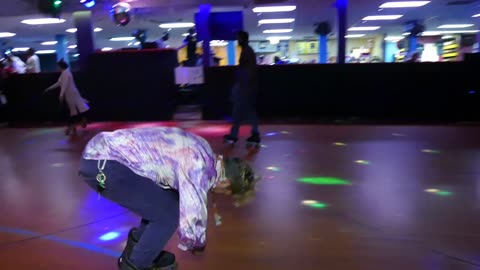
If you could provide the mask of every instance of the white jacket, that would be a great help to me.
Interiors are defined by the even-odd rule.
[[[67,70],[62,71],[61,75],[58,81],[53,85],[45,90],[48,91],[60,87],[61,89],[59,96],[61,100],[65,99],[70,111],[70,115],[74,116],[80,113],[83,113],[89,110],[89,106],[87,105],[88,101],[83,98],[80,94],[75,84],[73,76],[69,69],[65,69]]]

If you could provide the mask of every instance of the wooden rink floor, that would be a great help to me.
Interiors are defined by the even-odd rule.
[[[177,249],[177,235],[173,236],[166,249],[176,254],[181,270],[244,270],[248,269],[277,270],[391,270],[438,269],[469,270],[480,269],[480,127],[452,126],[357,126],[313,125],[261,125],[263,144],[257,153],[247,151],[243,143],[249,132],[247,127],[242,128],[242,140],[233,148],[222,144],[222,136],[229,131],[229,124],[207,122],[187,123],[165,122],[161,123],[94,123],[74,137],[65,137],[62,128],[0,128],[0,270],[40,269],[53,270],[116,270],[116,260],[124,247],[129,228],[138,224],[138,218],[119,206],[97,196],[77,175],[79,160],[84,146],[97,132],[129,127],[152,126],[178,126],[205,137],[219,154],[248,158],[261,177],[255,201],[242,208],[235,208],[230,201],[223,199],[217,204],[223,219],[223,226],[214,226],[213,217],[209,219],[207,251],[198,257]]]

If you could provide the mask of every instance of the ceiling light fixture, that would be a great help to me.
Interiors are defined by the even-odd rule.
[[[162,28],[166,29],[175,28],[190,28],[195,26],[195,24],[193,23],[167,23],[163,24],[160,24],[159,27]]]
[[[291,18],[286,18],[282,19],[263,19],[259,21],[259,23],[260,25],[265,24],[278,24],[287,23],[291,23],[295,21],[295,19]]]
[[[358,38],[363,37],[366,35],[364,34],[352,34],[350,35],[346,35],[345,38]]]
[[[473,18],[480,17],[480,13],[478,14],[476,14],[472,16]]]
[[[368,16],[363,18],[364,21],[368,21],[385,20],[395,20],[400,18],[404,16],[402,15],[376,15],[372,16]]]
[[[51,45],[55,45],[59,42],[55,41],[45,41],[47,42],[42,42],[41,45],[48,45],[46,46]]]
[[[365,27],[352,27],[347,30],[349,31],[374,31],[380,29],[380,27],[378,26],[369,26]]]
[[[135,39],[135,37],[117,37],[113,38],[110,38],[110,41],[131,41]]]
[[[110,51],[114,49],[110,47],[109,47],[105,47],[100,50],[102,51]]]
[[[10,51],[15,52],[24,52],[29,50],[31,48],[25,47],[17,47],[19,48],[14,48]]]
[[[5,38],[12,37],[16,35],[15,33],[5,32],[0,32],[0,38]]]
[[[76,49],[77,47],[77,45],[70,45],[69,44],[68,49]]]
[[[388,36],[387,38],[386,36],[384,40],[386,41],[397,42],[404,39],[406,37],[402,36]]]
[[[269,30],[264,30],[263,33],[268,34],[272,34],[285,33],[289,33],[293,31],[293,29],[271,29]]]
[[[428,4],[431,1],[400,1],[396,2],[387,2],[381,5],[379,8],[407,8],[420,7]]]
[[[223,40],[213,40],[210,42],[210,46],[214,47],[218,47],[227,46],[228,44],[229,43]]]
[[[422,36],[435,36],[447,34],[463,34],[476,33],[480,32],[480,30],[444,30],[440,31],[426,31],[422,33]]]
[[[40,50],[35,52],[37,53],[35,54],[51,54],[56,53],[56,50]]]
[[[265,39],[270,40],[288,40],[292,38],[291,36],[271,36],[273,37],[268,37]]]
[[[71,29],[67,29],[66,32],[72,33],[76,33],[77,32],[77,28],[69,28]],[[96,28],[94,28],[94,32],[99,32],[103,31],[103,29],[98,27]]]
[[[21,23],[31,25],[39,25],[54,24],[58,24],[63,23],[67,20],[56,18],[41,18],[39,19],[32,19],[22,20]]]
[[[253,12],[255,13],[259,13],[278,12],[288,12],[296,10],[296,6],[272,6],[268,7],[257,7],[253,8]]]
[[[436,28],[442,29],[446,29],[459,28],[466,28],[474,26],[474,24],[444,24],[446,25],[442,25]]]

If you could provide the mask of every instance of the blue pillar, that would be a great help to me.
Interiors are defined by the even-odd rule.
[[[338,43],[338,50],[337,63],[343,64],[345,63],[346,51],[346,38],[345,38],[347,30],[347,14],[348,0],[337,0],[336,5],[337,9],[338,33],[337,37]]]
[[[92,15],[91,11],[82,11],[78,12],[73,12],[74,24],[77,29],[76,35],[77,43],[77,50],[79,54],[79,62],[81,70],[86,70],[89,56],[93,53],[95,49],[94,40],[94,35],[92,21]]]
[[[320,35],[319,38],[319,62],[320,64],[324,64],[327,63],[328,53],[327,35]]]
[[[416,53],[417,47],[417,38],[416,36],[411,34],[408,39],[408,54],[410,57],[412,56],[415,51]]]
[[[69,61],[68,57],[67,44],[67,40],[65,35],[56,35],[55,38],[57,42],[56,47],[57,61],[60,61],[62,58],[67,64]]]
[[[228,65],[236,65],[236,45],[235,41],[229,41],[227,47],[227,51]]]
[[[211,9],[211,5],[207,4],[203,4],[199,6],[199,12],[196,17],[196,29],[198,34],[202,39],[203,43],[202,44],[203,58],[202,60],[204,67],[208,67],[211,65],[211,61],[212,57],[210,53],[210,44],[211,38],[209,26],[210,14]]]

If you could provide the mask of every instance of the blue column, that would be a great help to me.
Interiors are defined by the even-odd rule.
[[[91,11],[82,11],[78,12],[73,12],[74,24],[77,29],[76,35],[77,41],[77,50],[79,54],[79,62],[81,70],[86,70],[87,66],[87,62],[90,55],[94,52],[95,48],[94,41],[94,35],[92,21],[92,15]]]
[[[409,35],[408,42],[408,54],[410,57],[412,56],[415,51],[416,53],[417,47],[417,37],[414,35]]]
[[[337,10],[338,32],[337,36],[338,44],[338,50],[337,63],[343,64],[345,63],[346,51],[346,38],[345,38],[347,30],[347,14],[348,0],[337,0],[336,4]]]
[[[203,58],[203,63],[204,67],[209,67],[211,64],[211,60],[212,58],[210,52],[210,43],[211,39],[209,25],[210,13],[211,9],[211,5],[207,4],[199,5],[199,12],[196,18],[196,29],[199,36],[202,37],[203,45],[202,44]]]
[[[67,64],[69,61],[68,57],[67,44],[67,40],[65,35],[56,35],[55,38],[57,42],[56,47],[57,61],[60,61],[62,58]]]
[[[235,41],[229,41],[227,47],[227,51],[228,65],[236,65],[236,45]]]
[[[320,35],[319,38],[319,62],[320,64],[324,64],[327,63],[328,53],[327,35]]]

